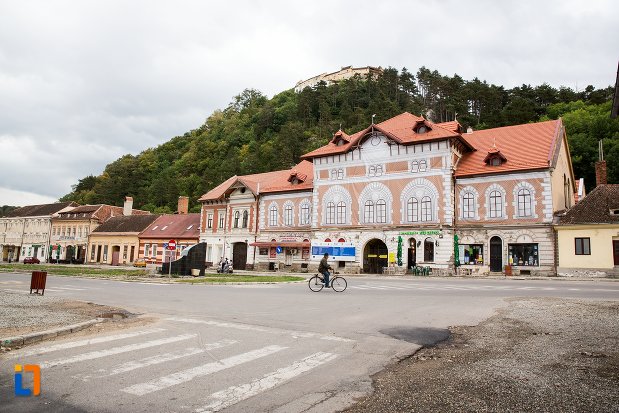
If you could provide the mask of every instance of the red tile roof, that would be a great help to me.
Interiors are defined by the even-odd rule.
[[[405,145],[426,142],[451,138],[461,138],[460,134],[454,131],[458,122],[448,122],[440,124],[435,124],[423,118],[405,112],[378,124],[373,125],[350,136],[346,135],[348,142],[343,140],[344,144],[340,145],[336,144],[337,133],[331,141],[326,145],[308,153],[301,157],[307,159],[318,157],[345,153],[358,146],[366,135],[373,130],[380,132],[396,142]],[[414,129],[421,123],[425,124],[430,130],[424,133],[417,133]],[[468,147],[467,141],[462,142]]]
[[[514,171],[549,168],[551,164],[555,150],[562,138],[560,134],[562,124],[560,119],[538,123],[518,125],[477,131],[463,136],[477,151],[465,153],[457,166],[456,177],[484,174],[500,173]],[[486,164],[485,159],[488,154],[498,149],[507,161],[498,166],[493,166]]]
[[[204,195],[198,201],[204,201],[222,199],[227,193],[231,192],[236,183],[240,184],[248,188],[255,194],[262,194],[266,193],[305,190],[313,189],[313,163],[304,160],[290,169],[257,174],[238,176],[233,176]],[[294,183],[293,176],[297,177],[298,183]]]
[[[138,235],[141,238],[156,239],[199,239],[200,229],[199,231],[200,217],[200,213],[193,213],[191,214],[166,214],[160,216]]]

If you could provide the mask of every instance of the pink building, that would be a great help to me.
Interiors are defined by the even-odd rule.
[[[303,156],[303,161],[289,170],[231,178],[202,197],[201,241],[207,242],[214,262],[223,256],[250,268],[282,268],[297,269],[316,266],[324,251],[329,251],[340,272],[361,272],[380,273],[400,260],[404,269],[419,265],[442,269],[453,268],[457,252],[459,263],[469,270],[499,272],[508,264],[525,273],[552,273],[555,267],[552,223],[554,213],[573,205],[574,181],[565,133],[560,120],[464,133],[457,121],[435,124],[409,113],[404,113],[351,135],[338,131],[328,144]]]

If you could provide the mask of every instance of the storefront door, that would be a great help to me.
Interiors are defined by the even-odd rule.
[[[502,242],[500,238],[495,236],[490,239],[490,271],[495,272],[501,272],[503,264],[502,263]]]
[[[384,242],[378,239],[371,239],[366,246],[364,252],[364,272],[377,274],[382,273],[384,267],[388,266],[388,249]]]
[[[233,244],[233,270],[246,270],[247,254],[247,243],[242,242],[238,242]]]
[[[614,260],[614,264],[615,266],[619,266],[619,240],[614,240],[613,243]]]
[[[408,259],[408,268],[411,269],[416,266],[416,242],[415,238],[411,238],[410,240],[409,238]]]

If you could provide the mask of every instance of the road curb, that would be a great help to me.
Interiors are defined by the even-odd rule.
[[[79,331],[96,324],[97,324],[110,320],[103,318],[97,318],[82,322],[39,332],[31,333],[13,337],[4,338],[0,338],[0,346],[7,347],[20,346],[34,343],[51,338],[65,335]]]

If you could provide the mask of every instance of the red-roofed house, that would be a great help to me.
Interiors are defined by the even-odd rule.
[[[202,241],[209,243],[214,262],[220,258],[246,254],[246,261],[260,268],[269,263],[296,268],[297,264],[311,264],[311,270],[327,250],[339,272],[381,273],[401,259],[402,266],[409,269],[417,265],[453,270],[455,255],[454,235],[459,237],[459,262],[466,267],[500,272],[510,263],[518,273],[547,274],[555,272],[555,248],[552,230],[553,214],[573,206],[574,180],[564,128],[560,120],[464,133],[458,122],[435,123],[409,113],[403,113],[351,135],[339,130],[326,145],[304,155],[304,161],[290,170],[231,178],[202,197]],[[236,227],[236,216],[248,216],[247,226]]]
[[[309,262],[310,217],[313,175],[312,162],[303,161],[291,169],[265,173],[232,177],[203,196],[198,200],[203,202],[200,241],[207,243],[207,263],[216,264],[224,257],[232,259],[234,269],[273,268],[279,254],[289,266],[300,267],[303,260]],[[278,254],[277,246],[283,247]],[[304,253],[300,245],[305,247]]]
[[[200,213],[187,214],[166,214],[160,216],[138,235],[139,239],[139,256],[145,258],[149,263],[160,264],[178,259],[184,249],[199,242],[200,232]],[[168,242],[173,239],[176,243],[176,250],[166,250],[165,246],[170,243]]]

